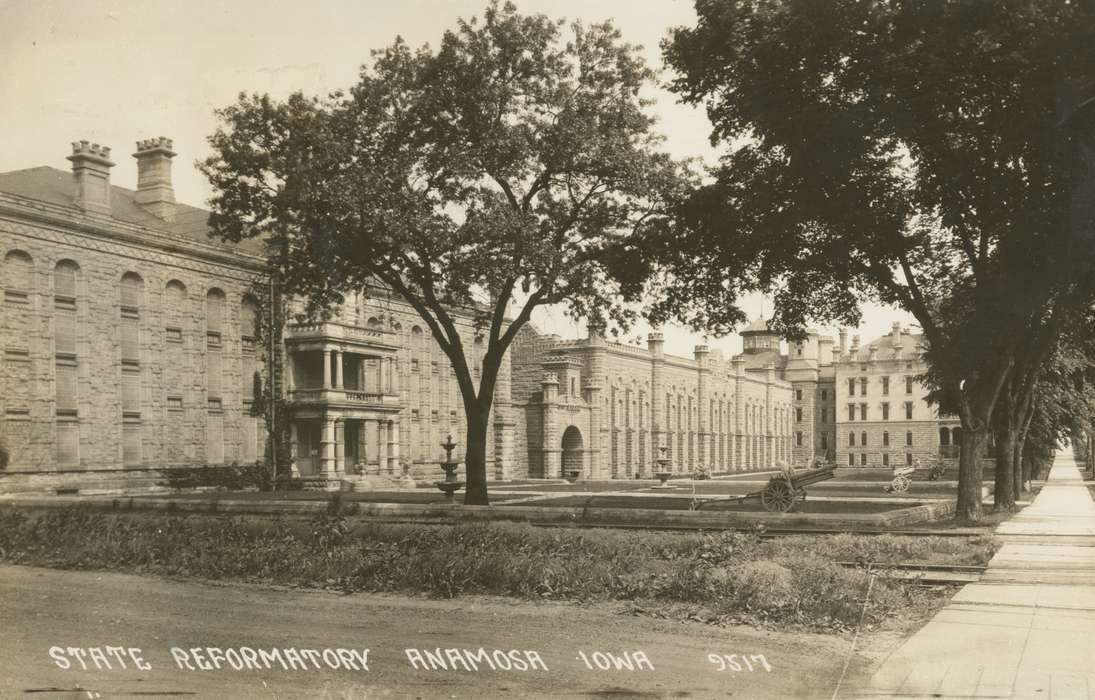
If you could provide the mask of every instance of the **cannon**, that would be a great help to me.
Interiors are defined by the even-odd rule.
[[[835,465],[831,464],[803,470],[785,469],[770,478],[764,489],[741,496],[731,497],[731,501],[740,502],[751,499],[759,499],[766,511],[787,513],[793,510],[797,502],[806,499],[806,486],[834,478]],[[697,510],[707,503],[712,501],[697,505]]]
[[[884,487],[884,491],[888,493],[903,493],[907,492],[911,482],[911,476],[915,470],[915,466],[906,466],[902,467],[895,467],[892,471],[892,478],[890,483]]]

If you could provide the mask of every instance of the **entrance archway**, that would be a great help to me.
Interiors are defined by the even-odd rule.
[[[565,476],[569,472],[578,471],[580,474],[583,470],[583,442],[581,434],[578,428],[572,425],[565,429],[562,438],[562,469]]]

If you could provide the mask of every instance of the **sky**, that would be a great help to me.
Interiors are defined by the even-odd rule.
[[[85,139],[113,148],[112,183],[134,188],[137,164],[131,157],[136,140],[159,136],[173,138],[176,153],[173,175],[177,201],[202,207],[212,192],[193,164],[210,153],[205,139],[217,126],[214,110],[233,103],[238,92],[265,92],[280,98],[298,90],[320,95],[352,84],[371,50],[389,45],[398,34],[413,46],[438,43],[444,31],[455,26],[457,18],[481,14],[486,0],[317,0],[285,2],[274,0],[83,0],[0,0],[0,172],[46,165],[68,170],[72,141]],[[695,22],[691,0],[518,0],[520,11],[589,22],[612,19],[628,42],[642,46],[649,64],[662,73],[659,44],[669,28]],[[659,88],[651,93],[668,152],[714,163],[718,154],[708,141],[710,126],[703,111],[677,103],[673,94]],[[664,327],[667,352],[691,357],[693,346],[704,342],[729,354],[741,351],[739,337],[705,338],[680,328]],[[912,318],[896,309],[864,307],[864,322],[857,331],[865,341],[888,332],[893,321],[911,324]],[[585,329],[567,320],[561,308],[539,312],[533,320],[541,330],[567,337],[579,337]],[[743,304],[751,319],[772,308],[760,296],[746,298]],[[628,332],[626,338],[645,337],[650,328],[641,325]]]

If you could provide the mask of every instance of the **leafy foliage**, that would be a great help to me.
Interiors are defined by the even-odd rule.
[[[520,15],[512,5],[494,2],[479,20],[462,21],[444,36],[438,49],[412,49],[401,40],[375,53],[354,86],[321,99],[297,93],[280,103],[265,95],[240,95],[237,103],[219,112],[223,125],[209,140],[215,153],[201,166],[215,189],[210,222],[216,233],[229,240],[262,236],[284,289],[308,298],[310,311],[322,315],[347,293],[380,282],[413,305],[452,364],[468,418],[468,497],[485,503],[485,428],[503,355],[537,306],[565,302],[573,315],[628,322],[634,314],[619,299],[636,295],[639,283],[617,281],[606,273],[607,263],[626,264],[630,253],[621,243],[642,230],[670,230],[669,206],[688,184],[684,168],[662,152],[642,90],[653,77],[634,46],[625,43],[611,23],[569,25],[538,15]],[[472,312],[487,343],[477,387],[452,315],[458,308]],[[506,317],[511,304],[518,310],[512,319]]]
[[[696,326],[727,330],[743,319],[735,302],[744,291],[765,290],[775,295],[774,327],[795,338],[810,320],[857,323],[862,301],[896,305],[914,314],[923,329],[937,399],[960,415],[967,444],[984,440],[996,401],[1018,358],[1038,364],[1057,334],[1092,297],[1095,204],[1088,194],[1094,180],[1095,110],[1090,95],[1095,79],[1095,12],[1085,3],[1049,4],[1025,0],[932,3],[783,0],[771,2],[696,0],[697,26],[675,29],[663,47],[667,62],[678,72],[672,86],[686,102],[705,105],[713,126],[712,140],[732,147],[709,183],[679,209],[687,237],[649,241],[644,250],[663,265],[650,288],[659,297],[650,314],[656,320],[677,316]],[[963,453],[959,509],[966,517],[979,518],[979,462]]]

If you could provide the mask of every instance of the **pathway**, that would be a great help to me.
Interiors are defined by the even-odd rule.
[[[942,611],[884,662],[865,689],[847,695],[898,697],[1084,698],[1095,698],[1095,504],[1069,451],[1059,453],[1045,486],[1029,507],[998,527],[996,532],[1003,542],[980,582],[965,586]]]

